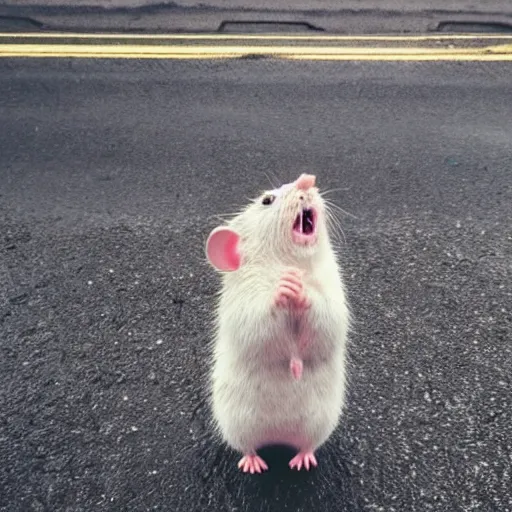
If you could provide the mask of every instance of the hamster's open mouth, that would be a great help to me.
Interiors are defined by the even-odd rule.
[[[316,240],[316,224],[317,216],[315,210],[311,208],[304,208],[299,213],[295,219],[293,226],[293,239],[295,243],[306,244],[314,243]]]

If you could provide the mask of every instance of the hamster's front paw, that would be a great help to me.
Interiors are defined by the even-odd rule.
[[[302,310],[309,308],[311,304],[304,292],[304,288],[302,280],[302,272],[297,269],[290,269],[285,271],[279,281],[276,293],[274,297],[274,305],[285,308],[287,307]]]

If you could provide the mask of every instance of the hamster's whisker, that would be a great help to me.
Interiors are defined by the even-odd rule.
[[[270,173],[272,174],[271,175],[274,179],[276,181],[276,185],[273,185],[274,188],[278,188],[281,186],[278,184],[283,183],[283,181],[274,171]]]
[[[340,233],[343,238],[343,243],[347,244],[346,243],[346,237],[341,224],[341,220],[337,218],[335,212],[331,210],[329,206],[326,206],[326,217],[329,227],[332,231],[334,236],[341,245],[341,239],[339,239]]]
[[[217,217],[218,218],[227,219],[235,217],[239,215],[245,211],[247,207],[246,205],[237,205],[237,209],[231,212],[217,214],[208,218],[213,218]]]
[[[271,176],[273,177],[275,181],[273,181],[269,175],[265,171],[264,174],[268,181],[272,189],[274,189],[279,188],[278,184],[279,182],[275,176]]]
[[[319,193],[322,197],[325,195],[331,194],[337,192],[343,192],[351,190],[351,187],[348,187],[344,188],[335,188],[323,190]]]
[[[219,218],[217,219],[229,218],[231,216],[236,215],[233,213],[224,213],[222,214],[217,214],[213,216],[208,217],[211,218]]]
[[[340,237],[340,232],[339,232],[337,223],[331,218],[331,215],[326,215],[326,221],[330,236],[332,237],[334,242],[336,242],[332,244],[336,247],[341,244],[342,241]]]
[[[354,215],[349,212],[348,212],[332,201],[324,198],[324,201],[326,205],[337,210],[345,215],[346,215],[355,219],[357,219],[357,216]]]
[[[215,215],[209,218],[210,219],[215,219],[215,220],[220,222],[223,223],[229,218],[226,214],[226,216]]]

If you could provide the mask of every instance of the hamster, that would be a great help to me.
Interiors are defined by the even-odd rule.
[[[317,187],[315,175],[302,174],[296,181],[264,193],[222,227],[215,228],[210,234],[206,243],[206,255],[211,265],[222,274],[222,284],[216,315],[211,382],[211,402],[214,421],[224,441],[243,456],[237,465],[240,470],[253,474],[268,470],[266,462],[257,454],[257,450],[267,445],[289,445],[299,452],[289,463],[290,469],[317,467],[315,452],[331,436],[339,421],[346,396],[346,348],[350,322],[350,314],[344,285],[336,257],[329,237],[326,206]]]

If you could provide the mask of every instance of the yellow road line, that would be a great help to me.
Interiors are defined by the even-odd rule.
[[[440,58],[430,55],[420,55],[415,57],[400,55],[390,56],[392,55],[374,56],[348,55],[344,56],[328,55],[300,56],[302,55],[276,55],[272,57],[279,60],[300,61],[345,61],[404,62],[436,61],[467,62],[497,62],[512,61],[512,55],[492,55],[479,57],[466,55],[454,56],[447,58]],[[166,60],[226,60],[240,58],[231,54],[217,54],[215,55],[198,53],[193,55],[173,54],[164,55],[160,54],[128,55],[108,54],[102,55],[101,59],[140,59],[155,60],[159,59]],[[53,55],[36,56],[39,58],[98,58],[93,57],[89,54],[75,54],[71,56],[67,54],[55,54]],[[14,53],[10,54],[6,53],[0,57],[25,58],[28,56]]]
[[[423,55],[402,55],[398,54],[396,55],[313,55],[309,56],[293,55],[286,55],[279,57],[285,60],[297,60],[320,61],[377,61],[381,62],[400,61],[416,62],[421,61],[434,61],[481,62],[495,62],[512,61],[512,54],[467,55],[467,54],[443,56],[425,54]]]
[[[473,34],[405,35],[391,36],[385,35],[292,35],[250,34],[246,35],[228,34],[148,34],[74,33],[70,32],[40,33],[0,33],[0,38],[32,38],[36,39],[55,38],[105,39],[125,40],[130,39],[152,40],[156,39],[167,40],[275,40],[344,41],[394,41],[398,42],[427,41],[466,40],[512,40],[512,35],[489,34],[477,33]]]
[[[472,48],[381,47],[307,46],[282,45],[278,46],[228,45],[131,45],[57,44],[0,44],[0,57],[74,58],[177,59],[217,59],[238,58],[250,55],[255,56],[299,60],[355,60],[418,61],[422,60],[437,61],[447,60],[454,61],[512,61],[512,44]]]
[[[105,53],[112,54],[143,54],[149,52],[155,54],[193,54],[197,53],[208,54],[217,54],[217,53],[238,55],[257,54],[299,54],[303,55],[328,54],[342,55],[350,54],[373,55],[391,54],[414,55],[422,54],[443,55],[462,54],[477,55],[495,53],[512,53],[512,44],[470,48],[444,48],[416,47],[371,47],[321,46],[263,45],[259,46],[249,45],[127,45],[61,44],[0,44],[0,51],[7,50],[24,53],[88,53],[100,56]]]

